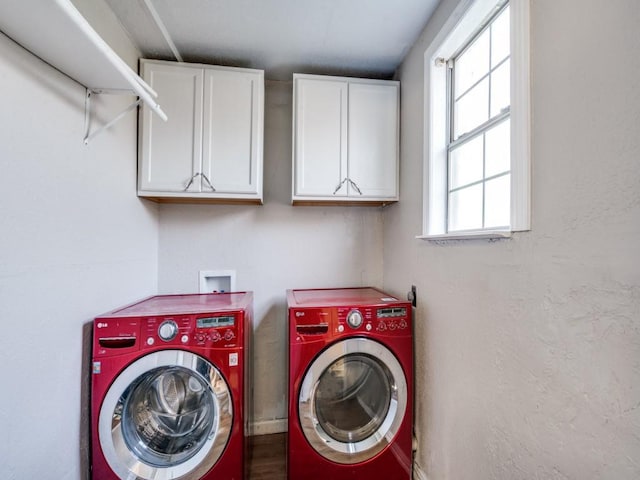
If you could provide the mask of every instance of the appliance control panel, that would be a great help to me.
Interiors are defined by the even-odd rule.
[[[239,336],[237,323],[235,315],[219,315],[181,315],[158,317],[151,317],[143,319],[141,335],[144,343],[143,347],[152,347],[160,345],[167,346],[175,345],[188,346],[228,347],[237,345]]]
[[[407,307],[403,307],[395,306],[396,307],[378,308],[377,311],[377,317],[376,330],[380,332],[406,331],[409,327],[409,316],[411,312]]]
[[[378,307],[372,307],[341,307],[337,309],[337,325],[336,329],[337,333],[348,333],[357,331],[382,333],[389,334],[410,334],[410,323],[411,309],[406,306],[400,306]]]
[[[373,334],[399,336],[412,334],[411,319],[412,314],[411,303],[405,302],[386,305],[365,305],[326,307],[293,308],[289,310],[290,331],[291,337],[299,341],[303,339],[311,341],[316,338],[358,334]]]

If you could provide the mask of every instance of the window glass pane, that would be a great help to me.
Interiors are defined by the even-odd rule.
[[[450,193],[449,198],[449,231],[456,231],[478,229],[482,229],[482,184],[478,184],[473,186]]]
[[[483,141],[482,134],[476,138],[467,142],[450,152],[450,166],[449,170],[450,178],[450,189],[454,189],[483,179]]]
[[[510,106],[510,61],[508,60],[491,74],[491,109],[490,116],[492,117],[500,113],[503,108]]]
[[[455,103],[454,116],[454,139],[458,138],[463,134],[469,132],[482,123],[488,120],[489,100],[489,82],[487,77]]]
[[[508,119],[495,126],[485,134],[485,176],[490,177],[502,173],[510,171],[510,120]]]
[[[509,227],[511,220],[511,187],[510,183],[511,167],[511,126],[509,118],[511,97],[510,47],[511,23],[510,13],[508,5],[492,20],[491,24],[466,46],[461,46],[461,54],[454,58],[452,75],[449,79],[449,112],[451,122],[447,127],[448,149],[446,170],[447,186],[446,222],[448,232],[468,231]],[[474,131],[473,139],[468,140],[464,137]],[[455,144],[461,138],[465,139],[464,143]]]
[[[493,21],[491,28],[491,67],[494,67],[507,57],[510,53],[510,26],[509,7],[507,6],[499,16]]]
[[[486,182],[485,187],[485,228],[508,227],[510,224],[510,175],[508,174]]]
[[[486,30],[475,40],[473,44],[460,55],[455,61],[455,91],[454,98],[458,98],[462,94],[489,72],[490,31]]]

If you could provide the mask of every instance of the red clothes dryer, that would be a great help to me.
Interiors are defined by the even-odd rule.
[[[411,303],[399,300],[379,290],[367,287],[361,288],[287,291],[289,330],[289,418],[287,450],[287,475],[290,480],[410,479],[412,474],[413,347]]]
[[[253,297],[251,292],[239,293],[155,296],[100,316],[94,320],[93,343],[91,418],[92,436],[92,479],[97,480],[126,480],[211,479],[242,480],[247,455],[249,356]]]

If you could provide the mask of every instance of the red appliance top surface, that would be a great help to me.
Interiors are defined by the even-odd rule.
[[[233,293],[192,294],[180,295],[163,295],[153,296],[100,316],[119,317],[158,315],[189,314],[205,313],[215,311],[234,311],[248,308],[252,300],[252,292],[237,292]]]
[[[391,303],[407,303],[372,287],[363,287],[361,288],[319,289],[297,290],[288,290],[287,296],[289,307],[321,307],[350,306],[385,305]]]

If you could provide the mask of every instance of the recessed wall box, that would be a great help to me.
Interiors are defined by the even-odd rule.
[[[236,283],[236,270],[207,270],[199,272],[199,293],[217,293],[234,292],[236,289],[235,285]]]

